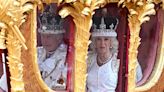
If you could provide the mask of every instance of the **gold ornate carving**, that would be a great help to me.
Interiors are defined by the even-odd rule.
[[[26,14],[26,12],[31,11],[29,10],[33,9],[33,6],[30,2],[29,4],[29,0],[1,0],[0,3],[0,30],[1,28],[0,37],[0,41],[2,42],[0,47],[2,48],[0,49],[4,49],[6,44],[6,46],[8,50],[8,54],[7,58],[9,62],[8,63],[9,68],[10,72],[10,77],[11,81],[10,82],[11,86],[11,90],[12,92],[16,92],[19,91],[24,92],[23,72],[23,65],[21,61],[21,48],[24,47],[24,49],[27,49],[27,47],[25,43],[25,40],[19,29],[20,25],[24,22],[25,22]],[[6,39],[6,43],[4,43],[5,41]]]
[[[1,27],[0,36],[0,49],[6,49],[5,40],[5,36],[6,32],[5,34],[6,30],[6,26],[5,25]],[[2,23],[2,25],[3,25],[3,24]]]
[[[135,81],[136,77],[135,78],[136,74],[137,61],[138,49],[137,51],[139,44],[140,46],[140,42],[141,38],[139,36],[140,31],[140,27],[142,23],[148,21],[150,19],[148,15],[150,15],[155,14],[154,5],[152,1],[151,0],[147,1],[137,0],[132,0],[124,1],[126,0],[122,0],[118,3],[121,4],[122,2],[124,7],[125,5],[128,9],[130,13],[128,17],[130,32],[130,40],[129,53],[128,57],[129,61],[128,68],[128,92],[133,92],[135,91],[136,83]]]
[[[21,58],[20,60],[21,54],[21,46],[22,48],[20,41],[17,39],[12,31],[8,31],[7,37],[6,41],[7,39],[8,58],[7,56],[7,58],[9,62],[8,63],[9,68],[11,76],[10,77],[11,91],[14,92],[20,91],[24,91],[24,87],[23,76],[23,64],[21,62]]]
[[[34,5],[34,10],[29,14],[27,18],[27,22],[24,23],[21,27],[21,29],[22,33],[26,40],[26,44],[28,48],[28,50],[22,49],[22,53],[21,58],[23,65],[24,63],[23,71],[24,69],[23,74],[23,79],[25,87],[25,91],[30,92],[49,92],[50,90],[51,89],[47,87],[47,86],[43,81],[41,77],[40,72],[38,66],[37,60],[36,45],[37,40],[36,37],[36,29],[37,25],[36,27],[37,20],[36,22],[37,7],[38,6]]]
[[[89,9],[91,8],[85,8],[85,6],[84,2],[73,2],[71,6],[71,3],[70,6],[64,7],[63,8],[59,13],[62,17],[66,17],[67,15],[71,15],[76,26],[76,28],[75,33],[76,31],[75,38],[75,55],[74,72],[74,92],[85,92],[86,78],[86,57],[88,49],[88,43],[90,35],[89,31],[92,24],[92,13]]]
[[[164,10],[164,1],[162,1],[162,6]]]

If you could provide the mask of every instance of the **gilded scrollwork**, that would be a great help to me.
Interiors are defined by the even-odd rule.
[[[73,2],[69,5],[71,6],[63,7],[63,9],[58,13],[63,17],[67,17],[65,16],[71,15],[76,26],[75,43],[75,58],[74,77],[74,91],[77,92],[85,92],[86,74],[86,63],[85,61],[88,49],[90,33],[89,32],[90,28],[92,24],[92,16],[93,10],[89,7],[85,7],[85,4],[89,4],[89,2],[85,2],[81,0],[82,1]],[[91,0],[93,1],[95,0]],[[82,86],[79,86],[80,85]]]
[[[22,25],[22,23],[26,21],[26,13],[33,9],[33,4],[29,2],[31,1],[29,0],[4,0],[6,1],[1,0],[0,3],[0,27],[1,31],[0,33],[1,49],[5,49],[7,46],[8,54],[7,58],[9,62],[8,63],[10,74],[11,75],[10,78],[11,90],[12,92],[16,92],[19,91],[24,92],[24,88],[23,73],[23,65],[21,61],[21,51],[22,47],[25,49],[27,49],[27,47],[25,43],[25,39],[22,34],[20,30],[19,29],[20,25]],[[35,2],[37,2],[36,0]],[[6,44],[5,42],[6,40]]]
[[[137,50],[140,44],[141,37],[140,39],[139,35],[140,31],[141,27],[140,27],[142,23],[143,23],[149,20],[149,15],[154,15],[155,13],[153,1],[149,0],[150,1],[136,0],[122,0],[118,3],[121,4],[123,3],[123,7],[127,7],[130,13],[128,17],[129,26],[130,30],[130,39],[129,43],[130,42],[128,59],[129,59],[128,70],[128,92],[134,92],[136,87],[135,77],[136,75],[137,60],[138,50]]]
[[[0,37],[0,49],[6,49],[5,39],[6,31],[6,26],[3,24],[1,24],[1,28]]]
[[[14,37],[14,33],[11,31],[9,31],[7,35],[7,40],[6,38],[7,44],[8,54],[7,58],[9,62],[8,61],[8,66],[11,68],[9,68],[11,76],[10,77],[11,91],[15,92],[18,91],[23,91],[24,89],[23,74],[23,64],[21,62],[21,58],[20,60],[21,54],[21,46],[22,48],[20,41],[16,38]],[[16,53],[18,54],[13,54]]]

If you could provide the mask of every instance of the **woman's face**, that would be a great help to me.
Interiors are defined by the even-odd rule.
[[[95,45],[97,53],[100,54],[108,53],[110,50],[109,48],[111,47],[111,38],[109,37],[96,37],[95,40]]]
[[[41,41],[42,45],[46,50],[47,52],[51,52],[56,50],[57,48],[61,43],[63,39],[63,34],[41,34]]]

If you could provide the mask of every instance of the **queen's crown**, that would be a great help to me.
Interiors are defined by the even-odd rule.
[[[111,23],[108,28],[106,25],[104,19],[104,17],[101,18],[101,22],[98,29],[96,25],[97,24],[93,24],[93,29],[92,36],[117,36],[117,33],[115,32],[117,28],[118,23],[118,19],[116,19],[116,23],[114,26],[114,23]],[[108,21],[110,21],[109,19]]]
[[[116,18],[117,22],[115,26],[114,25],[113,23],[109,25],[109,28],[107,28],[105,22],[104,21],[104,17],[102,17],[101,20],[101,24],[99,25],[99,29],[97,29],[97,27],[94,23],[93,25],[94,31],[108,31],[106,32],[115,31],[116,30],[118,23],[118,18],[117,20]]]

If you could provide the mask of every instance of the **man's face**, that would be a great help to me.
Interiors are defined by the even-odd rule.
[[[46,52],[51,52],[56,50],[58,46],[62,43],[63,38],[63,34],[41,34],[41,41],[42,45],[46,50]]]

